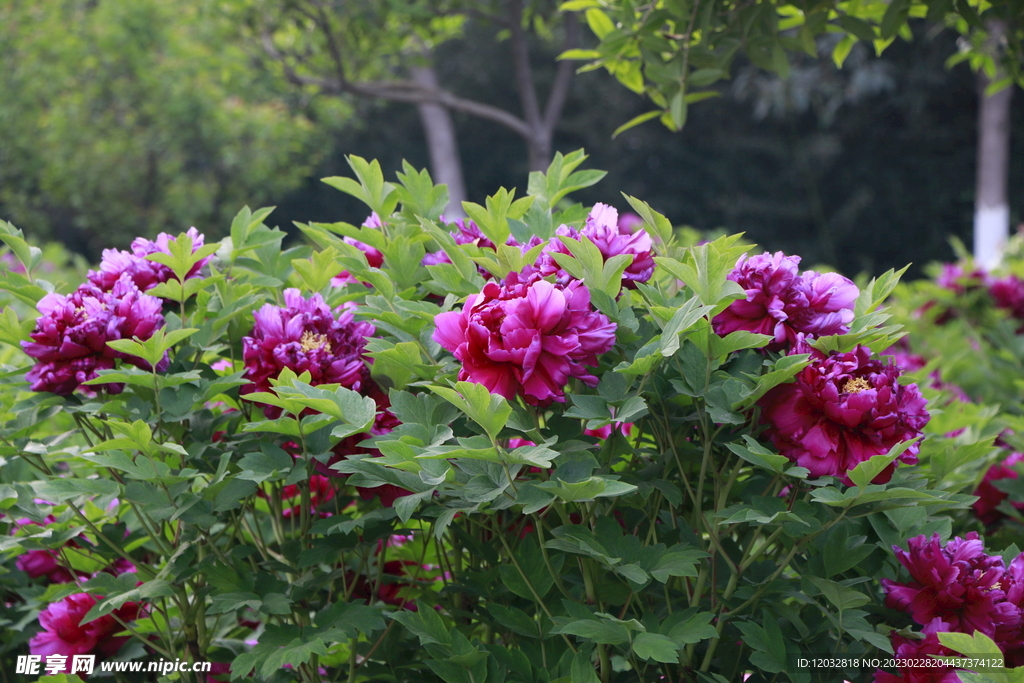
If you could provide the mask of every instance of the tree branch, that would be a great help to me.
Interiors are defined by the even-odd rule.
[[[556,74],[546,105],[542,123],[544,131],[549,137],[553,135],[555,127],[560,117],[567,98],[571,81],[575,71],[574,65],[571,60],[563,60],[558,66]],[[578,24],[575,13],[565,13],[564,17],[565,25],[565,38],[563,46],[563,52],[577,46],[578,32]]]
[[[509,23],[514,75],[525,120],[535,134],[542,133],[542,122],[539,104],[537,99],[529,57],[529,52],[526,37],[522,28],[523,10],[522,0],[511,0]]]
[[[347,93],[364,97],[375,97],[397,102],[416,104],[434,103],[447,107],[452,110],[486,119],[507,127],[528,141],[533,129],[522,119],[498,107],[459,97],[441,88],[426,88],[414,82],[401,80],[359,83],[349,82],[341,71],[334,79],[299,74],[290,63],[290,56],[283,53],[275,46],[269,33],[263,32],[262,39],[264,51],[283,66],[285,78],[291,83],[302,86],[316,86],[326,93],[335,94]]]

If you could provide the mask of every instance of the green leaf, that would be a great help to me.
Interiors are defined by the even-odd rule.
[[[95,504],[99,507],[104,507],[120,494],[121,488],[117,482],[106,479],[82,479],[69,477],[49,480],[32,482],[32,488],[38,498],[56,502],[68,500],[79,500],[85,497],[96,497]]]
[[[457,382],[454,389],[431,385],[429,389],[454,405],[461,410],[475,422],[481,426],[492,440],[496,439],[498,434],[505,426],[513,410],[505,398],[497,394],[492,394],[484,385],[470,382]]]
[[[662,114],[662,110],[652,110],[639,115],[620,125],[612,134],[613,139],[622,133],[634,127],[652,119],[656,118]]]
[[[540,629],[536,621],[521,610],[515,607],[508,607],[495,603],[489,603],[486,608],[498,623],[514,632],[527,637],[536,638],[541,637]]]
[[[895,444],[887,454],[874,456],[860,463],[852,470],[848,471],[848,476],[855,485],[862,488],[868,486],[879,474],[921,438],[920,437]]]
[[[421,645],[431,643],[448,646],[452,644],[452,638],[440,615],[429,605],[417,599],[417,612],[401,611],[391,613],[390,618],[400,623],[407,628],[410,632],[419,637]]]
[[[633,652],[640,658],[646,660],[652,660],[664,663],[678,663],[678,657],[677,644],[667,636],[653,633],[640,633],[634,639],[632,643]]]
[[[682,306],[677,309],[666,325],[662,333],[660,342],[662,355],[668,357],[673,356],[680,347],[680,335],[686,332],[703,317],[713,311],[715,306],[702,305],[699,297],[693,297],[685,302]]]
[[[588,25],[598,39],[602,39],[610,33],[615,30],[614,24],[605,12],[595,7],[591,7],[585,11],[585,17]]]
[[[653,578],[662,583],[666,583],[670,577],[694,577],[698,576],[696,566],[702,558],[708,557],[707,553],[698,549],[681,546],[675,546],[659,558],[655,566],[651,571]]]
[[[600,683],[600,680],[596,673],[594,665],[588,652],[581,649],[573,656],[570,672],[569,683]]]
[[[630,632],[623,624],[606,620],[590,619],[579,619],[558,627],[557,632],[576,636],[595,643],[616,645],[628,642],[630,637]]]

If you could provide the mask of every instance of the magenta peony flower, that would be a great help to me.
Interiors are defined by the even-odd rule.
[[[798,270],[800,258],[778,252],[772,254],[766,253],[759,256],[741,256],[729,278],[745,290],[747,297],[733,302],[713,320],[714,331],[722,337],[739,329],[773,336],[774,340],[766,348],[776,351],[795,344],[800,336],[815,337],[846,333],[853,318],[853,306],[860,292],[850,279],[833,273],[818,274],[812,270],[801,274]]]
[[[987,526],[994,525],[1006,518],[1005,514],[997,510],[998,505],[1007,498],[1008,494],[998,489],[993,482],[1004,479],[1017,479],[1019,475],[1014,466],[1024,461],[1024,454],[1017,452],[1013,452],[1001,463],[991,466],[986,472],[983,479],[973,494],[979,498],[972,506],[978,518]],[[1024,503],[1018,502],[1012,504],[1018,509],[1024,511]]]
[[[110,249],[104,250],[99,271],[89,271],[88,280],[104,291],[111,291],[123,273],[127,274],[141,291],[146,291],[159,284],[175,278],[172,269],[165,265],[145,259],[148,255],[160,252],[170,254],[168,242],[176,238],[166,233],[160,233],[155,241],[139,237],[132,242],[131,252]],[[204,236],[193,227],[185,233],[192,239],[194,252],[204,245]],[[209,256],[198,261],[186,275],[186,279],[197,277],[201,268],[208,262]]]
[[[151,369],[143,359],[116,351],[106,344],[110,340],[138,338],[145,341],[164,324],[160,299],[141,293],[129,276],[123,274],[108,293],[86,282],[70,295],[48,294],[38,302],[37,307],[42,314],[37,320],[30,342],[22,342],[24,352],[38,361],[26,376],[33,391],[46,391],[62,395],[71,395],[83,382],[97,377],[97,370],[113,368],[117,358],[144,369]],[[101,385],[110,393],[119,393],[123,387],[118,384]],[[166,356],[156,370],[164,370],[168,362]]]
[[[589,291],[581,282],[574,281],[565,286],[550,283],[536,274],[521,279],[519,273],[511,273],[502,285],[495,282],[488,283],[481,294],[469,296],[462,310],[437,315],[434,339],[463,363],[458,379],[484,384],[490,391],[511,399],[520,394],[531,405],[547,405],[553,401],[564,402],[564,387],[572,376],[592,386],[598,381],[585,367],[598,365],[598,356],[611,348],[615,340],[615,324],[591,308]]]
[[[652,275],[655,265],[651,252],[653,240],[641,226],[634,232],[619,227],[617,209],[597,202],[590,212],[583,227],[579,231],[566,225],[559,226],[543,251],[534,267],[544,277],[554,275],[559,283],[566,285],[571,278],[549,254],[554,253],[572,254],[568,248],[557,236],[563,236],[578,240],[587,237],[597,246],[605,261],[617,255],[624,254],[632,257],[632,261],[622,274],[623,286],[633,288],[639,282],[647,282]],[[535,237],[521,248],[526,251],[541,243],[539,238]]]
[[[285,366],[296,373],[311,372],[311,385],[336,384],[358,391],[370,382],[369,371],[362,356],[367,337],[376,331],[371,323],[354,321],[352,304],[331,310],[318,293],[306,300],[296,288],[284,291],[285,308],[267,304],[254,313],[255,325],[251,336],[243,338],[243,357],[246,369],[245,378],[252,382],[240,388],[240,394],[271,391],[270,378],[276,378]],[[265,415],[273,419],[280,416],[282,409],[272,406],[264,406]]]
[[[937,618],[927,624],[922,631],[923,639],[912,639],[893,634],[892,641],[895,657],[899,660],[914,660],[918,661],[932,659],[931,655],[948,656],[960,656],[956,653],[940,644],[937,634],[953,630],[951,626]],[[874,683],[962,683],[954,668],[947,666],[904,666],[899,669],[899,676],[877,669],[874,678]]]
[[[453,223],[449,224],[449,227],[455,226],[456,230],[449,232],[456,244],[462,245],[471,244],[485,249],[496,250],[494,243],[488,238],[483,233],[473,221],[468,219],[458,219]],[[427,266],[451,263],[449,256],[443,251],[443,250],[428,253],[422,258],[422,265]],[[485,279],[489,279],[493,277],[490,272],[478,265],[478,270]],[[517,246],[516,241],[510,235],[506,241],[506,245]]]
[[[1021,624],[1020,607],[1007,600],[1007,589],[1014,588],[1015,595],[1021,591],[1001,581],[1010,578],[1001,557],[986,554],[976,532],[970,532],[963,538],[957,537],[942,546],[937,533],[930,539],[922,535],[909,540],[907,552],[894,545],[893,551],[910,574],[912,580],[905,584],[882,578],[887,607],[908,612],[916,622],[925,626],[937,618],[948,624],[951,630],[969,633],[980,631],[998,642],[1017,639]]]
[[[373,247],[348,236],[342,236],[343,241],[356,247],[361,250],[364,254],[370,267],[379,268],[383,265],[384,256],[380,251]],[[344,269],[331,280],[331,285],[335,287],[361,282]],[[382,221],[376,212],[372,212],[370,216],[362,223],[362,227],[366,227],[379,229],[383,227]]]
[[[895,445],[921,435],[921,431],[929,419],[924,400],[915,384],[899,385],[899,368],[872,359],[869,348],[858,346],[853,351],[825,356],[814,350],[811,364],[800,372],[793,383],[776,386],[760,399],[761,420],[767,427],[765,432],[779,452],[810,471],[810,477],[836,476],[849,485],[848,471],[873,456],[887,453]],[[897,462],[912,464],[917,462],[918,444],[914,444],[898,457]],[[894,462],[876,478],[875,483],[888,482],[894,468]],[[808,352],[808,348],[801,344],[793,352]]]
[[[139,617],[140,609],[138,603],[128,602],[110,614],[102,616],[85,624],[80,623],[82,619],[95,604],[104,597],[84,593],[77,593],[51,604],[39,614],[39,621],[44,630],[32,637],[29,643],[31,653],[37,655],[61,655],[69,657],[74,655],[95,654],[108,657],[114,655],[128,639],[127,635],[115,638],[114,634],[124,630],[117,618],[124,622],[132,621]],[[70,658],[63,672],[70,673]]]

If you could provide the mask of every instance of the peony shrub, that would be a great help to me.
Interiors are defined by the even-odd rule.
[[[900,279],[893,271],[858,286],[840,274],[800,270],[797,256],[761,252],[731,235],[699,244],[642,201],[629,197],[583,208],[566,197],[601,180],[577,151],[530,175],[525,197],[502,188],[482,205],[465,203],[466,220],[444,221],[447,192],[411,166],[387,183],[377,163],[350,157],[353,175],[325,181],[367,204],[366,222],[299,225],[305,243],[290,245],[264,209],[241,211],[219,243],[194,230],[109,250],[85,282],[40,280],[36,252],[13,226],[0,223],[0,236],[24,268],[0,281],[6,293],[38,310],[4,309],[2,338],[9,346],[0,395],[0,550],[6,572],[0,575],[0,666],[20,655],[211,662],[211,680],[574,683],[720,681],[968,680],[963,666],[916,667],[921,655],[988,652],[1016,666],[1022,642],[1017,550],[986,551],[980,534],[1009,520],[978,520],[976,489],[1012,417],[942,388],[930,365],[899,364],[916,344],[880,306]],[[1001,495],[1017,482],[1015,459],[984,481]],[[964,317],[945,299],[923,313]],[[984,511],[1016,515],[1012,500],[998,499]],[[207,674],[186,670],[172,675],[199,683]]]

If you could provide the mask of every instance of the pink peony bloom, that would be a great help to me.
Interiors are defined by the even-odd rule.
[[[134,621],[139,616],[140,610],[138,603],[128,602],[111,614],[107,614],[85,624],[80,623],[89,610],[104,597],[81,593],[77,593],[51,604],[39,614],[39,621],[44,630],[32,637],[29,644],[30,652],[36,655],[61,655],[69,657],[76,655],[93,654],[109,657],[115,655],[129,637],[112,635],[124,630],[117,618],[124,622]],[[63,672],[70,673],[70,658]]]
[[[959,263],[948,263],[942,265],[942,270],[936,280],[936,285],[962,295],[968,291],[991,285],[991,278],[985,270],[978,268],[968,273]]]
[[[899,385],[899,368],[872,359],[869,348],[858,346],[853,351],[825,356],[818,352],[812,353],[812,363],[796,375],[795,382],[776,386],[760,399],[761,420],[767,427],[765,432],[779,452],[810,471],[810,477],[834,476],[851,485],[847,472],[872,456],[884,454],[897,444],[919,436],[929,417],[924,400],[915,384]],[[897,462],[916,464],[919,445],[915,443],[897,458]],[[876,478],[875,483],[888,482],[894,468],[894,462]],[[807,352],[806,345],[801,345],[793,352]]]
[[[631,212],[626,212],[619,215],[617,223],[620,232],[632,234],[642,228],[644,224],[644,219],[635,213]]]
[[[462,310],[437,315],[434,340],[453,353],[462,364],[458,379],[484,384],[490,391],[511,400],[518,395],[532,405],[548,405],[553,401],[564,402],[564,386],[573,376],[594,387],[598,380],[586,368],[598,365],[598,356],[611,348],[615,341],[615,324],[591,308],[589,291],[581,282],[574,281],[564,286],[542,280],[538,274],[520,279],[519,273],[511,273],[502,285],[495,282],[488,283],[481,294],[469,296]]]
[[[1017,452],[1013,452],[1001,463],[991,466],[986,472],[982,481],[974,492],[979,498],[972,506],[978,518],[987,526],[995,525],[1007,516],[997,509],[998,505],[1007,498],[1008,494],[998,489],[993,482],[1005,479],[1017,479],[1019,475],[1014,466],[1024,461],[1024,454]],[[1018,509],[1024,511],[1024,503],[1016,502],[1012,504]]]
[[[370,267],[379,268],[383,265],[384,256],[380,251],[373,247],[348,236],[343,236],[343,241],[356,247],[361,250],[364,254]],[[347,271],[343,270],[331,280],[331,285],[335,287],[340,287],[349,284],[358,283],[359,281]],[[383,227],[382,221],[376,212],[372,212],[370,216],[362,223],[362,227],[366,227],[379,229]]]
[[[131,252],[110,249],[104,250],[99,271],[89,271],[88,280],[104,291],[111,291],[123,273],[127,274],[141,291],[146,291],[159,284],[176,278],[171,268],[163,264],[148,260],[144,257],[158,252],[170,254],[168,243],[176,238],[166,233],[160,233],[155,241],[139,237],[132,242]],[[193,253],[204,245],[204,236],[193,227],[185,233],[192,239]],[[208,262],[209,256],[198,261],[186,275],[186,279],[198,277],[200,269]]]
[[[51,293],[42,298],[36,306],[41,314],[31,335],[32,342],[21,342],[25,353],[36,359],[37,363],[26,375],[33,391],[46,391],[62,395],[71,395],[83,382],[97,377],[97,370],[112,369],[119,358],[140,368],[149,369],[148,363],[140,358],[116,351],[106,344],[110,340],[138,338],[145,341],[164,324],[160,299],[142,293],[127,275],[122,275],[109,292],[102,291],[92,284],[86,283],[68,296]],[[102,385],[111,393],[119,393],[123,387],[118,384]],[[156,370],[163,371],[168,363],[166,356]]]
[[[285,308],[267,304],[254,313],[255,325],[251,336],[243,338],[243,357],[246,369],[245,377],[251,383],[240,388],[240,394],[271,391],[270,378],[276,378],[285,366],[296,373],[311,372],[311,385],[336,384],[358,391],[372,382],[362,354],[368,336],[375,332],[371,323],[354,321],[352,306],[336,308],[333,312],[318,293],[306,300],[297,289],[285,289]],[[273,406],[264,406],[264,413],[273,420],[281,415],[281,409]]]
[[[950,656],[959,656],[957,653],[941,645],[936,634],[953,630],[951,626],[937,618],[926,624],[922,631],[923,639],[912,639],[894,634],[892,638],[894,653],[897,660],[905,660],[909,664],[911,660],[922,661],[933,658],[929,655]],[[889,673],[882,670],[877,670],[874,677],[874,683],[962,683],[953,667],[931,666],[904,666],[899,669],[898,675]]]
[[[888,607],[906,612],[919,624],[926,625],[938,618],[949,625],[949,630],[970,633],[980,631],[997,641],[1018,640],[1022,621],[1020,607],[1007,599],[1010,591],[1019,603],[1024,587],[1013,580],[1024,568],[1016,559],[1014,572],[1007,573],[1002,557],[987,555],[976,532],[970,532],[963,538],[957,537],[942,546],[937,533],[930,539],[922,535],[909,540],[907,552],[894,546],[894,553],[910,574],[911,582],[903,583],[882,579]]]
[[[735,301],[713,320],[714,331],[721,336],[740,330],[773,336],[774,340],[766,347],[777,352],[796,343],[800,336],[815,337],[846,333],[853,318],[853,306],[860,292],[850,279],[834,273],[798,272],[800,257],[784,255],[781,251],[771,255],[767,252],[759,256],[748,257],[744,255],[738,261],[729,279],[738,283],[746,292],[746,298]]]

